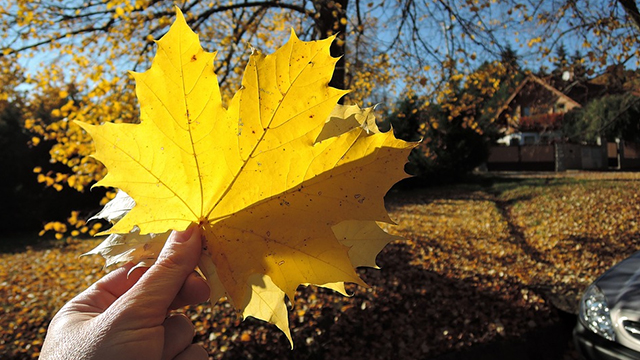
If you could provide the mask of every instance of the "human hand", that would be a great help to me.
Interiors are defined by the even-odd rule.
[[[127,277],[131,264],[110,273],[68,302],[54,317],[48,329],[40,356],[40,360],[155,359],[208,359],[208,354],[200,345],[192,344],[194,326],[188,318],[181,314],[168,315],[172,309],[206,301],[209,296],[209,288],[206,282],[194,272],[202,249],[200,229],[193,227],[183,232],[173,232],[169,237],[155,264],[148,268],[136,269]]]

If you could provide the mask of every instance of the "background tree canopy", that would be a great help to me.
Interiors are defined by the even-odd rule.
[[[226,100],[237,90],[251,47],[270,52],[294,29],[303,41],[337,35],[331,50],[334,56],[342,56],[332,79],[332,86],[353,90],[343,101],[363,105],[379,104],[396,128],[414,128],[409,136],[425,138],[418,158],[423,162],[451,166],[449,142],[458,143],[457,133],[469,144],[479,141],[483,147],[492,136],[491,114],[497,107],[496,99],[508,92],[521,68],[538,68],[561,62],[579,49],[586,75],[593,75],[613,65],[637,67],[640,51],[637,38],[640,18],[635,0],[547,0],[536,2],[517,0],[407,0],[385,1],[339,0],[206,1],[120,0],[44,0],[39,1],[17,0],[0,5],[0,58],[4,65],[1,102],[22,103],[16,125],[30,131],[24,137],[31,147],[49,153],[49,161],[37,160],[35,179],[56,190],[71,189],[81,192],[104,175],[103,167],[88,157],[92,150],[90,138],[70,121],[77,120],[93,123],[109,122],[137,122],[138,111],[129,70],[143,71],[148,68],[156,40],[166,33],[174,15],[174,5],[180,8],[208,51],[218,51],[215,67]],[[406,100],[412,102],[410,111],[421,112],[417,120],[405,115],[399,116]],[[399,125],[402,121],[418,121],[417,125]],[[475,161],[463,166],[455,169],[469,169]],[[79,222],[79,230],[87,226]]]
[[[562,130],[565,135],[570,141],[577,142],[585,141],[590,142],[596,142],[599,137],[607,141],[612,142],[618,139],[640,142],[640,97],[632,94],[615,94],[602,97],[591,102],[583,108],[574,109],[565,116],[565,120],[562,125]]]

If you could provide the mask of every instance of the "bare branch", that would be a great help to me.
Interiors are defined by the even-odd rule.
[[[623,8],[631,20],[636,29],[636,30],[640,31],[640,13],[636,4],[635,0],[618,0],[618,2]]]

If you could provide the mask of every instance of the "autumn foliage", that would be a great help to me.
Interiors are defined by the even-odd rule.
[[[400,223],[396,233],[408,239],[392,243],[376,259],[383,270],[360,270],[359,275],[373,287],[348,287],[353,296],[345,297],[332,292],[301,287],[296,294],[296,307],[289,315],[295,348],[289,351],[288,342],[276,328],[263,322],[238,319],[229,303],[223,302],[211,307],[207,304],[196,305],[184,310],[196,324],[196,341],[202,343],[214,359],[335,358],[345,359],[380,358],[416,359],[433,357],[452,351],[485,349],[494,357],[500,350],[496,343],[513,343],[516,349],[544,358],[575,359],[570,347],[570,328],[559,333],[560,314],[558,309],[574,313],[579,294],[587,285],[609,267],[640,249],[638,241],[640,210],[638,174],[633,173],[593,173],[531,177],[489,177],[478,183],[391,194],[386,200],[391,217]],[[37,358],[47,325],[55,311],[73,296],[103,275],[100,258],[77,256],[95,246],[99,239],[4,249],[0,256],[0,358],[11,360]]]
[[[332,56],[341,56],[331,83],[337,88],[353,90],[350,97],[365,105],[382,104],[390,107],[397,98],[417,96],[423,104],[439,104],[448,109],[453,117],[462,114],[462,126],[482,130],[483,126],[468,116],[468,110],[482,98],[469,94],[462,96],[451,85],[486,86],[486,91],[493,91],[498,74],[491,79],[478,79],[476,71],[483,64],[499,61],[507,40],[516,47],[515,53],[526,61],[556,60],[555,49],[564,43],[581,44],[587,68],[597,71],[611,65],[631,63],[638,54],[637,33],[632,1],[611,0],[603,1],[592,0],[578,4],[573,1],[545,1],[536,6],[521,0],[487,0],[420,2],[406,0],[391,2],[368,2],[341,0],[210,2],[191,0],[181,4],[186,20],[202,36],[206,50],[219,50],[215,70],[223,84],[222,99],[226,104],[240,84],[250,49],[254,48],[269,52],[281,45],[292,28],[305,40],[338,36],[330,48]],[[34,133],[32,144],[56,141],[50,152],[51,162],[63,168],[42,164],[36,176],[41,183],[56,189],[69,188],[83,191],[105,175],[104,167],[88,158],[91,148],[89,137],[68,123],[78,120],[96,124],[103,122],[135,123],[139,117],[132,81],[125,71],[129,69],[137,71],[148,67],[155,41],[168,31],[175,2],[140,0],[134,1],[116,0],[60,5],[57,0],[30,1],[17,0],[0,5],[0,56],[6,61],[28,67],[28,74],[17,82],[27,84],[30,98],[47,99],[46,113],[32,112],[26,116],[26,127]],[[3,87],[0,99],[10,96],[10,90]],[[432,127],[436,120],[430,119],[423,125]],[[8,73],[11,67],[3,67],[3,73]],[[68,231],[84,229],[71,226]]]
[[[303,43],[293,32],[287,43],[268,56],[255,51],[248,62],[240,88],[225,109],[212,63],[215,54],[203,51],[198,38],[178,9],[176,21],[158,43],[158,52],[149,71],[134,74],[141,115],[140,124],[116,124],[107,122],[99,126],[77,122],[93,139],[96,150],[94,156],[108,168],[107,175],[95,185],[116,188],[120,191],[98,216],[115,221],[99,251],[112,264],[150,265],[158,254],[169,232],[186,230],[190,226],[201,227],[204,245],[198,268],[210,285],[212,304],[225,297],[245,317],[250,316],[273,323],[290,338],[285,297],[295,304],[295,290],[301,285],[323,286],[346,295],[344,282],[365,285],[355,272],[353,267],[374,266],[377,253],[395,237],[384,232],[378,223],[392,223],[384,209],[383,197],[393,184],[407,176],[403,170],[407,155],[415,145],[395,138],[392,132],[380,133],[370,110],[336,104],[347,92],[329,86],[337,58],[331,57],[329,48],[334,39]]]
[[[222,86],[222,102],[226,105],[240,84],[252,48],[268,52],[282,45],[291,28],[304,40],[316,40],[337,36],[330,48],[331,56],[340,57],[330,83],[337,88],[353,90],[343,99],[346,104],[380,105],[394,113],[393,104],[397,99],[412,98],[419,100],[421,111],[436,105],[444,114],[444,123],[441,116],[424,116],[420,133],[425,140],[418,159],[429,164],[450,162],[434,150],[446,146],[441,136],[446,125],[486,137],[488,124],[477,116],[480,109],[489,110],[484,101],[504,83],[501,57],[508,49],[515,60],[558,61],[555,51],[564,43],[579,44],[584,52],[583,68],[598,72],[612,65],[631,64],[638,55],[637,32],[632,1],[611,0],[601,1],[592,0],[578,4],[573,1],[544,1],[537,6],[518,0],[489,0],[420,2],[408,0],[385,2],[337,0],[210,2],[191,0],[181,4],[187,22],[202,36],[204,49],[219,51],[215,69]],[[55,190],[70,189],[83,192],[106,174],[102,165],[88,158],[92,150],[89,136],[70,124],[75,120],[96,124],[104,122],[136,123],[139,115],[132,80],[125,70],[141,71],[149,66],[155,41],[167,32],[173,13],[174,2],[140,0],[134,1],[116,0],[60,5],[57,0],[30,1],[16,0],[0,6],[0,57],[12,66],[3,67],[3,80],[7,84],[24,84],[29,90],[28,99],[43,101],[39,112],[30,107],[25,116],[25,127],[32,132],[31,145],[50,148],[50,160],[35,167],[35,178],[43,185]],[[81,222],[73,224],[55,218],[67,227],[57,237],[96,232]],[[0,99],[10,98],[13,90],[3,86]],[[101,203],[105,203],[116,195],[110,191]],[[53,232],[63,226],[49,224],[48,231]],[[516,47],[514,52],[504,40]]]

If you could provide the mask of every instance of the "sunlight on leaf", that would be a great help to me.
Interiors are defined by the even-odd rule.
[[[283,297],[294,299],[297,288],[303,283],[324,286],[344,293],[344,281],[364,285],[353,266],[374,266],[377,253],[389,242],[398,238],[385,233],[375,222],[391,223],[382,198],[393,184],[407,176],[403,169],[409,152],[415,145],[378,131],[371,109],[337,105],[337,101],[347,92],[328,87],[337,59],[330,56],[329,47],[334,39],[303,43],[292,32],[290,40],[273,54],[264,55],[256,51],[250,57],[240,89],[232,99],[227,110],[223,105],[213,66],[214,53],[205,52],[179,12],[171,29],[158,43],[158,52],[150,69],[143,73],[134,73],[137,95],[141,105],[140,124],[106,123],[100,126],[78,123],[95,139],[95,157],[107,167],[108,173],[96,186],[116,187],[130,196],[136,203],[121,220],[116,210],[104,210],[100,217],[118,221],[107,233],[112,234],[103,245],[91,253],[103,254],[109,266],[131,260],[147,263],[156,256],[159,244],[170,230],[184,230],[193,222],[202,228],[206,242],[199,268],[212,286],[212,303],[224,296],[243,314],[274,323],[291,340]],[[166,234],[155,239],[143,238],[148,234]],[[107,205],[117,209],[121,199]]]

